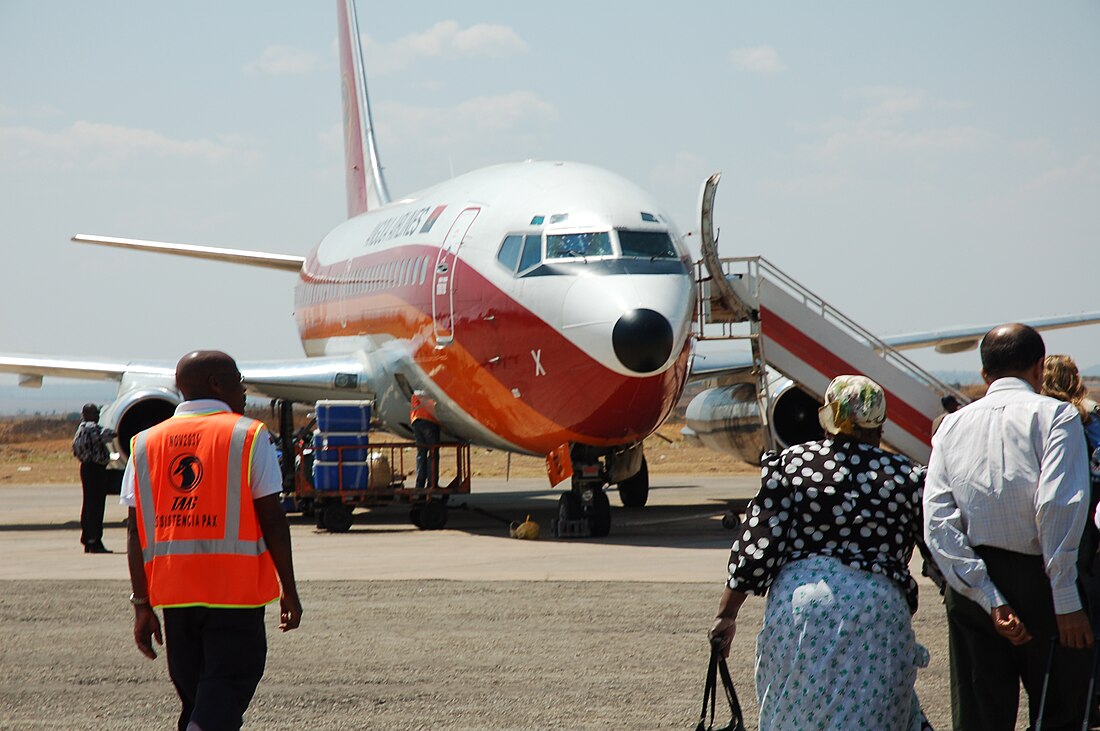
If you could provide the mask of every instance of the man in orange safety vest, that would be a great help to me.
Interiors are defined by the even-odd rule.
[[[122,487],[122,503],[128,506],[128,561],[133,593],[135,643],[150,660],[157,657],[152,641],[167,645],[168,670],[182,703],[178,731],[239,730],[266,663],[265,605],[280,600],[280,629],[285,632],[299,627],[302,613],[294,576],[289,528],[280,500],[281,476],[275,451],[263,423],[244,416],[245,392],[242,377],[232,357],[217,351],[195,351],[184,356],[176,367],[176,384],[184,399],[172,418],[134,436]],[[156,611],[163,610],[163,633]]]

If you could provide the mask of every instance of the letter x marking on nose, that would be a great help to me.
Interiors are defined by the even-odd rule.
[[[530,353],[534,361],[535,367],[535,376],[542,376],[546,375],[546,371],[541,362],[541,349],[536,350],[531,350]]]

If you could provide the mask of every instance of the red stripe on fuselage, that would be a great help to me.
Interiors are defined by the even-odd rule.
[[[673,366],[658,375],[642,377],[624,376],[604,366],[460,259],[454,269],[454,342],[436,348],[432,316],[432,266],[423,282],[359,292],[354,288],[372,286],[354,273],[380,266],[384,275],[394,261],[428,259],[434,264],[438,246],[402,246],[353,260],[349,269],[346,261],[320,268],[312,258],[303,269],[302,283],[332,287],[326,302],[299,301],[297,316],[302,340],[383,334],[405,342],[413,359],[463,410],[498,436],[529,451],[544,454],[568,440],[604,446],[626,443],[646,437],[668,416],[685,383],[690,345],[687,341]],[[339,276],[343,284],[330,283]]]
[[[830,380],[841,374],[856,374],[861,372],[767,308],[760,307],[760,320],[763,334],[806,363]],[[888,406],[889,419],[922,442],[929,445],[931,436],[931,420],[890,391],[884,388]]]

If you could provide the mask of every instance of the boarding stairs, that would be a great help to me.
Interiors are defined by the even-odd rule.
[[[702,259],[696,269],[700,286],[697,339],[748,339],[752,347],[761,425],[769,448],[773,447],[769,416],[769,369],[777,372],[823,401],[826,388],[835,375],[862,374],[882,385],[887,397],[887,418],[882,439],[893,449],[925,465],[929,459],[932,421],[942,412],[941,398],[950,393],[965,404],[968,399],[868,331],[763,257],[719,258],[711,226],[715,177],[705,187],[702,211]]]

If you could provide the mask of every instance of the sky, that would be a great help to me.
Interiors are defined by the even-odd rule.
[[[395,198],[484,165],[535,158],[576,160],[611,169],[651,191],[683,232],[697,229],[699,187],[710,172],[723,172],[715,209],[723,256],[762,255],[861,324],[881,336],[1100,310],[1100,84],[1100,2],[845,3],[645,2],[358,3],[379,152]],[[292,315],[293,274],[70,243],[76,232],[302,254],[345,217],[335,3],[1,0],[0,16],[0,352],[173,361],[192,348],[220,348],[243,360],[301,356]],[[1100,325],[1047,335],[1048,352],[1070,352],[1083,368],[1100,365]],[[936,370],[979,370],[976,353],[948,356],[923,352],[914,359]]]

